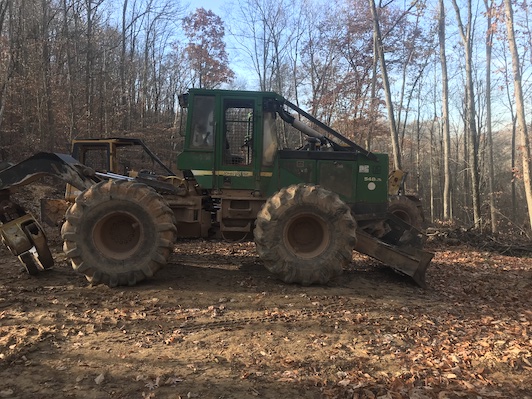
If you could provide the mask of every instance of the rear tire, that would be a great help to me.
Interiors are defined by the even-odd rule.
[[[110,180],[98,183],[81,193],[66,214],[66,222],[62,225],[63,248],[66,255],[71,261],[73,269],[85,275],[89,282],[93,284],[103,283],[109,286],[126,285],[134,285],[148,277],[152,277],[166,262],[172,250],[176,237],[176,230],[173,213],[161,196],[148,186],[135,182]]]
[[[335,194],[318,186],[300,184],[284,188],[268,199],[258,214],[254,233],[257,252],[268,270],[285,282],[305,285],[316,284],[325,284],[332,278],[341,274],[344,267],[352,260],[352,251],[356,241],[356,223],[351,214],[349,207]]]
[[[405,196],[395,196],[389,199],[389,203],[388,212],[394,215],[408,224],[414,227],[419,230],[421,230],[423,226],[423,216],[422,211],[416,202]]]

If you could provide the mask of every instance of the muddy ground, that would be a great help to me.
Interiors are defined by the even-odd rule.
[[[51,243],[57,266],[36,277],[25,275],[17,261],[2,247],[0,256],[0,398],[310,398],[417,398],[532,398],[532,258],[507,256],[465,246],[447,247],[431,245],[436,254],[427,275],[428,289],[423,289],[376,262],[355,253],[349,269],[341,277],[327,286],[304,287],[284,284],[272,277],[262,266],[251,243],[226,243],[203,241],[179,242],[167,266],[151,280],[131,288],[92,287],[66,263],[58,240]]]

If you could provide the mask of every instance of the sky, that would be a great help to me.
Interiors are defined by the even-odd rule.
[[[189,2],[190,6],[188,8],[192,11],[196,9],[196,8],[200,8],[202,7],[206,9],[207,10],[211,10],[216,14],[222,17],[221,13],[222,14],[221,8],[224,3],[224,1],[220,0],[192,0],[190,1]],[[188,2],[182,2],[185,4]]]

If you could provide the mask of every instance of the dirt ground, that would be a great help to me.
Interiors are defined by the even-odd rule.
[[[427,275],[428,289],[417,288],[410,280],[356,253],[350,268],[340,278],[326,286],[304,287],[280,283],[261,266],[252,243],[226,243],[203,241],[179,242],[167,266],[151,280],[130,288],[91,287],[83,276],[75,274],[62,255],[59,241],[51,243],[56,262],[54,269],[35,277],[25,274],[17,260],[1,247],[0,262],[0,398],[309,398],[414,398],[532,398],[532,258],[504,256],[464,246],[431,248],[437,252]]]

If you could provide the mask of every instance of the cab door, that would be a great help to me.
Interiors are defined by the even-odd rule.
[[[259,176],[257,170],[260,163],[260,152],[256,147],[261,144],[254,139],[257,136],[261,110],[256,97],[229,97],[222,96],[220,100],[219,109],[220,122],[217,127],[216,142],[217,147],[215,165],[215,188],[222,189],[234,189],[253,190],[257,187]]]
[[[187,117],[187,125],[184,145],[184,149],[177,157],[177,168],[184,171],[189,170],[193,175],[201,187],[210,189],[214,187],[215,181],[213,177],[215,166],[215,150],[214,152],[216,137],[216,98],[213,93],[207,92],[203,94],[191,92],[190,98],[186,100],[187,107],[184,109],[189,109]]]

